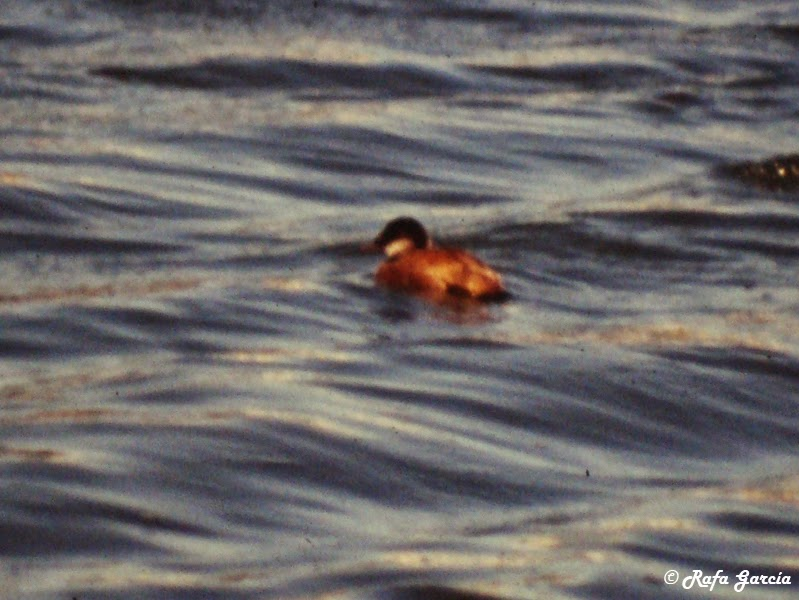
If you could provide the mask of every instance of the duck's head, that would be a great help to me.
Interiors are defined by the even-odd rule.
[[[412,217],[400,217],[389,221],[373,242],[374,246],[382,250],[389,258],[394,257],[413,249],[424,249],[432,246],[431,240],[427,232],[421,223]]]

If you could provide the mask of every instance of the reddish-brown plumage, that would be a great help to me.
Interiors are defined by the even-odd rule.
[[[373,244],[388,253],[388,258],[377,270],[375,279],[378,284],[393,290],[419,295],[434,301],[445,301],[454,299],[499,300],[508,296],[499,275],[484,263],[463,250],[434,247],[423,227],[414,219],[402,217],[389,222]]]

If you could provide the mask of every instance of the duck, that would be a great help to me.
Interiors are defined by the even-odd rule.
[[[436,246],[424,226],[414,217],[402,216],[389,221],[368,247],[382,251],[386,257],[375,273],[375,283],[390,290],[424,297],[439,302],[466,300],[485,302],[503,301],[509,298],[509,294],[503,284],[501,276],[489,266],[465,250]]]

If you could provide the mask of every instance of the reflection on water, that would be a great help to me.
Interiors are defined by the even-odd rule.
[[[797,7],[786,2],[661,5],[432,2],[247,3],[226,1],[146,3],[41,0],[9,6],[0,19],[0,99],[0,233],[0,582],[9,597],[24,598],[658,598],[695,593],[663,582],[666,571],[799,576],[797,485],[799,318],[796,187]],[[436,306],[374,287],[375,258],[358,250],[388,219],[404,213],[421,218],[441,242],[473,251],[501,272],[513,299],[499,306]],[[793,585],[747,587],[747,597],[791,597]],[[713,590],[720,597],[739,597],[730,584]]]

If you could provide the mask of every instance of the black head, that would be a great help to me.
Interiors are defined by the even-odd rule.
[[[400,217],[392,220],[386,225],[374,241],[374,244],[380,248],[384,248],[388,245],[397,240],[405,239],[410,240],[415,248],[420,249],[427,248],[430,244],[430,239],[425,229],[421,223],[415,219],[410,217]]]

